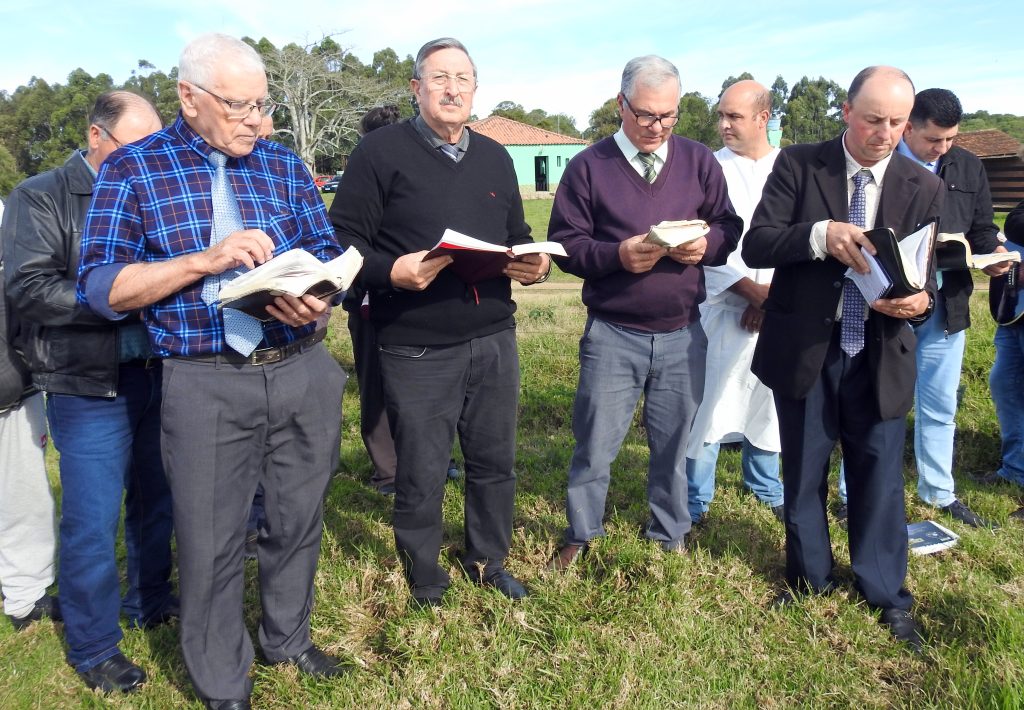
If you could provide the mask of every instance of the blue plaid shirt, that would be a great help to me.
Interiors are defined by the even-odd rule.
[[[212,217],[211,189],[214,170],[207,157],[213,150],[179,115],[172,125],[116,152],[104,164],[96,182],[84,230],[77,291],[79,301],[101,315],[115,320],[128,315],[111,311],[108,301],[111,285],[122,268],[135,262],[158,262],[209,248]],[[227,169],[245,227],[261,229],[274,241],[275,255],[299,246],[325,262],[343,252],[336,240],[323,203],[306,168],[294,153],[275,143],[259,140],[249,156],[228,159]],[[216,305],[208,305],[201,299],[202,278],[180,291],[143,309],[142,315],[156,356],[193,356],[220,353],[226,349],[222,317]],[[275,320],[264,324],[264,342],[260,347],[283,345],[309,335],[315,325],[293,328]]]

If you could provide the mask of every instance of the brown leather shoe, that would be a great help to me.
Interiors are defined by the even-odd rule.
[[[588,548],[587,544],[565,544],[558,552],[549,563],[547,567],[548,571],[554,571],[559,572],[564,571],[574,564],[577,560],[585,554]]]

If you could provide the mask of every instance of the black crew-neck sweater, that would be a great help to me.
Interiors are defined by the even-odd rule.
[[[487,242],[510,245],[531,241],[511,158],[499,143],[473,132],[465,156],[457,163],[425,142],[409,121],[376,130],[365,136],[353,151],[329,214],[342,246],[355,246],[366,258],[359,279],[371,295],[371,318],[380,344],[428,345],[453,344],[512,327],[515,305],[511,298],[510,280],[504,276],[468,286],[445,268],[424,291],[407,291],[391,287],[390,272],[395,260],[405,254],[432,248],[447,227]]]

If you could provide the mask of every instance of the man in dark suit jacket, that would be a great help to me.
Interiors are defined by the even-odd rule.
[[[864,274],[869,269],[859,249],[874,251],[864,234],[864,228],[890,226],[900,237],[939,214],[943,196],[939,179],[904,156],[893,153],[914,104],[914,88],[906,73],[891,67],[868,67],[855,77],[842,112],[848,127],[842,137],[819,144],[793,146],[783,150],[766,185],[741,252],[750,267],[776,269],[751,370],[774,391],[781,430],[785,501],[787,580],[793,592],[828,593],[833,587],[833,563],[825,509],[829,458],[837,440],[842,444],[848,481],[851,564],[859,591],[895,635],[918,651],[922,640],[909,611],[913,598],[902,586],[906,574],[907,556],[902,465],[906,415],[913,400],[915,373],[915,336],[907,320],[924,320],[934,304],[934,286],[911,297],[875,300],[866,307],[858,291],[843,287],[848,266]],[[850,213],[856,180],[864,183],[864,223],[858,227]],[[844,327],[853,333],[863,325],[863,340],[840,343]],[[845,299],[850,314],[841,319]],[[793,599],[788,591],[778,601]]]

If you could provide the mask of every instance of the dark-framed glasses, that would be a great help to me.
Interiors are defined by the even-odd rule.
[[[638,125],[646,128],[653,127],[654,123],[659,123],[662,127],[668,129],[673,127],[679,121],[679,113],[659,115],[644,113],[638,113],[631,105],[627,97],[623,93],[623,99],[629,111],[633,114]]]
[[[235,120],[242,120],[248,117],[254,109],[260,116],[265,117],[271,116],[278,105],[270,99],[266,99],[260,102],[252,103],[245,101],[230,100],[217,94],[202,86],[189,82],[194,87],[212,96],[217,99],[227,107],[227,118]]]
[[[467,74],[458,74],[452,75],[445,72],[432,72],[425,75],[424,79],[432,90],[442,90],[454,81],[460,93],[474,90],[476,83],[475,77]]]

